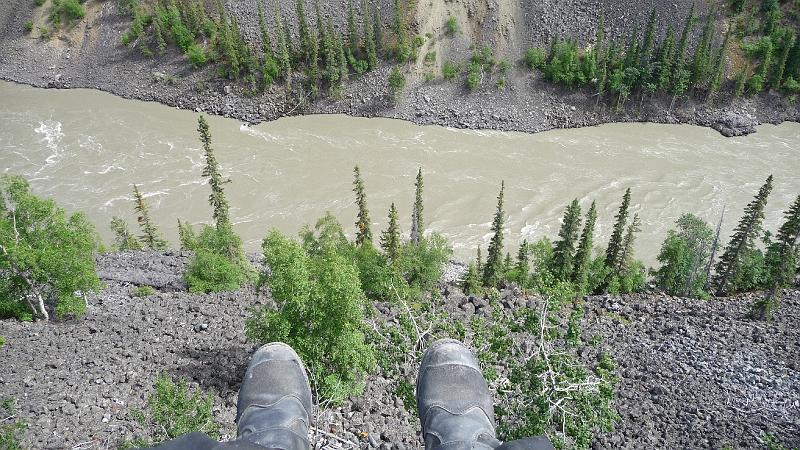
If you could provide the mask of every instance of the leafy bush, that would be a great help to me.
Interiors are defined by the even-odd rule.
[[[423,291],[428,291],[434,288],[441,278],[443,266],[448,261],[452,254],[452,250],[447,243],[445,237],[433,232],[428,238],[421,237],[419,244],[405,243],[401,246],[397,267],[399,272],[406,281],[410,287]]]
[[[546,63],[547,58],[545,53],[543,49],[537,48],[531,48],[527,50],[525,57],[525,63],[531,70],[536,69],[540,70],[544,70]]]
[[[205,52],[201,46],[197,44],[191,44],[187,50],[187,56],[189,60],[193,67],[197,68],[207,64],[208,58]]]
[[[618,276],[612,277],[609,283],[608,292],[612,294],[623,294],[639,292],[643,291],[645,287],[647,278],[646,274],[646,270],[643,264],[639,261],[635,261],[625,270]]]
[[[670,230],[657,258],[662,265],[658,270],[653,273],[656,285],[670,295],[702,297],[708,296],[704,290],[707,279],[705,269],[712,250],[714,234],[710,227],[701,219],[691,214],[683,214],[677,222],[679,231]]]
[[[50,12],[50,20],[57,29],[61,26],[62,14],[67,20],[68,25],[74,21],[83,19],[86,13],[81,3],[77,0],[53,0]]]
[[[0,348],[2,348],[5,344],[5,339],[1,334],[0,336]]]
[[[319,247],[308,253],[300,244],[273,230],[263,241],[265,262],[269,270],[261,274],[260,284],[268,285],[279,310],[264,308],[258,311],[247,321],[246,329],[249,339],[263,343],[281,341],[291,345],[298,353],[306,364],[312,379],[323,397],[334,402],[340,402],[349,395],[358,394],[363,388],[364,377],[376,365],[372,348],[365,343],[363,329],[366,303],[356,265],[342,254],[337,235],[322,239]]]
[[[143,412],[139,411],[132,411],[132,415],[147,429],[151,431],[149,439],[136,441],[133,445],[123,445],[123,447],[148,447],[193,432],[202,432],[214,439],[220,439],[220,425],[214,420],[212,409],[213,404],[211,396],[189,390],[184,380],[177,385],[165,374],[161,374],[155,384],[155,390],[148,398],[148,410]]]
[[[234,291],[253,278],[253,270],[241,251],[242,245],[241,238],[228,226],[224,226],[219,229],[205,224],[200,235],[193,239],[188,236],[182,236],[184,247],[195,252],[195,256],[189,265],[184,276],[190,292],[200,293]]]
[[[27,427],[25,423],[19,420],[13,421],[7,421],[14,418],[16,414],[14,406],[14,400],[12,397],[4,398],[0,404],[0,417],[7,420],[0,422],[0,449],[7,450],[23,450],[20,440]]]
[[[475,90],[479,86],[482,76],[482,69],[480,64],[472,62],[468,67],[466,84],[469,90]]]
[[[38,6],[42,6],[44,4],[45,0],[34,0],[35,5]]]
[[[138,286],[134,291],[133,296],[136,297],[146,297],[151,296],[156,294],[156,290],[151,286],[144,285],[142,286]]]
[[[443,75],[444,80],[451,80],[455,78],[459,73],[460,69],[458,65],[452,61],[449,60],[444,62],[442,69]]]
[[[394,67],[391,72],[388,79],[389,83],[389,88],[391,93],[394,98],[397,98],[404,88],[406,83],[405,77],[401,71],[396,67]]]
[[[3,176],[0,180],[0,245],[0,272],[4,273],[0,286],[0,312],[9,313],[21,320],[31,317],[49,319],[48,307],[54,307],[58,315],[63,317],[83,314],[84,302],[79,295],[95,289],[99,286],[93,253],[96,248],[94,229],[82,213],[77,213],[69,216],[51,200],[43,200],[33,195],[26,180],[15,176]],[[30,315],[20,314],[26,309]]]
[[[449,16],[446,22],[446,34],[452,38],[454,36],[460,32],[459,26],[456,18],[452,16]]]
[[[28,20],[24,23],[23,28],[26,33],[31,33],[33,29],[33,24],[32,20]]]

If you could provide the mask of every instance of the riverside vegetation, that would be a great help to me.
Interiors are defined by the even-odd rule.
[[[735,97],[757,95],[769,89],[786,94],[793,104],[800,89],[800,43],[795,32],[800,12],[797,1],[761,0],[730,0],[709,12],[702,23],[692,7],[681,30],[669,26],[664,34],[659,32],[659,19],[654,8],[643,31],[637,27],[622,41],[607,39],[604,16],[597,17],[595,41],[585,45],[568,36],[551,37],[548,50],[534,46],[518,57],[526,67],[543,72],[545,80],[571,88],[586,90],[600,102],[605,97],[620,111],[631,96],[638,95],[640,108],[645,99],[661,94],[671,98],[670,110],[679,99],[720,102],[732,96],[720,94],[721,89]],[[346,27],[337,32],[331,18],[321,15],[319,2],[294,1],[294,23],[290,23],[275,3],[258,3],[258,40],[246,37],[235,17],[228,13],[222,1],[204,2],[197,0],[119,0],[121,10],[132,23],[120,41],[148,57],[162,54],[172,45],[186,55],[186,62],[196,69],[213,64],[218,77],[240,82],[252,95],[280,82],[291,88],[293,79],[300,79],[307,97],[318,98],[325,92],[338,99],[345,81],[377,68],[381,60],[397,65],[388,75],[390,98],[396,99],[404,87],[408,63],[417,60],[417,52],[431,36],[413,36],[412,18],[416,1],[395,0],[391,27],[386,28],[379,5],[371,0],[362,0],[358,18],[352,0],[348,1]],[[465,85],[470,91],[479,88],[488,74],[496,72],[496,87],[502,89],[512,65],[507,59],[496,59],[491,48],[475,42],[472,57],[466,61],[442,60],[442,79],[453,80],[463,73]],[[82,19],[86,15],[80,0],[57,0],[50,7],[50,23],[56,29]],[[461,32],[455,17],[449,16],[444,24],[446,37],[452,39]],[[437,61],[435,52],[424,55],[425,66]],[[430,82],[437,77],[428,70],[424,78]],[[23,28],[31,33],[34,22],[27,21]],[[268,29],[265,17],[271,13],[273,26]],[[718,15],[724,18],[724,30],[717,25]],[[42,37],[50,37],[50,28],[41,30]]]
[[[752,306],[752,318],[769,320],[776,309],[779,290],[793,282],[798,269],[798,239],[800,235],[800,196],[786,209],[786,220],[774,236],[761,227],[773,181],[770,175],[746,210],[727,246],[722,247],[720,234],[691,213],[682,216],[667,237],[658,258],[661,267],[651,270],[652,285],[648,287],[648,272],[633,254],[641,221],[629,211],[633,192],[625,190],[608,246],[599,250],[595,244],[596,204],[591,205],[585,215],[577,199],[568,204],[556,241],[522,242],[514,260],[505,249],[504,183],[501,185],[485,260],[479,252],[461,281],[465,292],[488,301],[491,313],[459,321],[437,308],[434,294],[451,251],[443,237],[424,228],[424,173],[417,172],[409,238],[404,240],[395,204],[388,209],[388,229],[381,231],[377,247],[367,202],[366,184],[358,167],[354,168],[353,190],[358,208],[354,241],[348,239],[341,224],[330,214],[300,231],[298,240],[273,230],[263,240],[264,266],[255,267],[244,255],[241,239],[233,232],[225,190],[229,181],[222,176],[205,118],[197,119],[205,162],[201,175],[209,180],[212,225],[204,224],[198,234],[191,225],[179,221],[181,247],[195,254],[183,277],[191,292],[233,291],[248,283],[270,293],[271,302],[250,312],[245,334],[256,344],[278,340],[291,344],[306,362],[318,403],[335,404],[362,392],[367,374],[378,369],[391,379],[397,396],[413,412],[413,372],[403,368],[410,361],[417,361],[427,341],[439,337],[468,338],[496,395],[500,435],[505,439],[546,432],[559,448],[589,448],[597,433],[610,431],[618,419],[613,403],[616,377],[612,355],[601,353],[591,365],[577,355],[580,348],[596,346],[602,337],[584,340],[581,333],[585,294],[635,292],[658,288],[672,295],[696,297],[723,296],[745,291],[766,291]],[[86,293],[100,288],[95,269],[94,253],[105,250],[83,214],[68,216],[51,201],[36,198],[23,178],[4,175],[0,184],[0,315],[21,320],[49,320],[51,310],[63,321],[84,314]],[[189,430],[215,431],[208,401],[165,378],[158,381],[149,412],[136,415],[155,430],[151,442],[157,442]],[[113,250],[165,249],[168,245],[150,216],[145,193],[133,186],[133,205],[141,235],[135,236],[121,217],[110,222],[116,235]],[[542,301],[513,308],[502,306],[499,289],[512,285],[536,295]],[[374,320],[377,304],[388,304],[400,311],[397,326]],[[11,436],[23,429],[15,424]]]

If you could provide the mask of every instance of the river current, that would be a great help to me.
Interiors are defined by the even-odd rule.
[[[530,134],[418,126],[404,121],[331,115],[292,117],[254,126],[219,117],[208,117],[216,153],[225,175],[233,181],[226,186],[236,230],[242,235],[249,250],[256,251],[270,227],[292,234],[330,210],[352,234],[356,211],[352,189],[352,168],[358,163],[364,176],[375,236],[385,225],[390,202],[396,202],[404,232],[409,230],[415,172],[421,166],[425,176],[425,221],[428,228],[444,234],[453,245],[458,259],[472,258],[477,245],[486,246],[501,180],[506,180],[506,241],[513,253],[521,239],[555,238],[565,206],[575,197],[586,210],[593,199],[598,205],[598,244],[605,244],[625,187],[633,188],[632,209],[642,217],[642,231],[637,240],[637,257],[652,265],[666,233],[682,212],[693,212],[715,226],[723,207],[728,205],[723,231],[727,238],[746,204],[771,172],[776,183],[767,208],[765,226],[773,231],[781,224],[782,212],[800,192],[800,124],[764,125],[752,136],[726,139],[713,130],[685,125],[622,124]],[[146,194],[154,218],[170,241],[177,242],[176,219],[197,223],[209,220],[208,187],[201,178],[202,153],[196,130],[198,114],[153,103],[131,101],[93,90],[43,90],[0,81],[0,173],[25,175],[38,195],[53,198],[69,211],[85,211],[107,243],[111,241],[110,218],[118,214],[135,227],[131,190],[134,182]]]

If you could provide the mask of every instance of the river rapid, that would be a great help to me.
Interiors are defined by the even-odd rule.
[[[722,231],[727,238],[746,204],[771,172],[776,183],[767,208],[765,226],[774,231],[781,224],[782,212],[800,192],[800,124],[763,125],[755,135],[726,139],[713,130],[686,125],[622,124],[530,134],[420,126],[399,120],[316,115],[286,118],[252,127],[222,117],[208,117],[218,160],[231,183],[226,186],[236,230],[244,238],[248,250],[255,251],[271,227],[292,235],[330,210],[352,235],[356,211],[352,189],[352,167],[359,164],[367,189],[368,203],[376,237],[385,224],[390,203],[396,203],[404,232],[409,231],[414,179],[418,166],[425,172],[425,221],[428,229],[442,233],[453,244],[457,260],[471,259],[478,245],[486,246],[501,180],[505,180],[506,242],[512,253],[523,239],[556,238],[564,207],[575,197],[585,210],[594,199],[599,209],[597,244],[605,244],[624,190],[632,187],[632,211],[641,215],[643,229],[637,239],[636,256],[653,265],[662,240],[682,212],[693,212],[715,226],[724,205],[728,208]],[[0,173],[25,175],[38,195],[53,198],[69,211],[85,211],[107,243],[113,238],[107,223],[116,214],[136,227],[130,193],[135,182],[146,195],[154,219],[174,246],[177,240],[176,218],[199,224],[210,219],[209,188],[201,178],[202,152],[196,131],[198,114],[157,104],[127,100],[94,90],[44,90],[0,81]]]

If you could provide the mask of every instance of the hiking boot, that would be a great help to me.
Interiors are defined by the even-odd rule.
[[[312,407],[312,395],[306,371],[299,357],[291,347],[282,343],[272,343],[263,346],[255,352],[249,364],[239,392],[237,410],[238,438],[267,448],[285,450],[306,450],[310,448],[308,432]]]
[[[492,398],[485,379],[473,354],[460,342],[450,339],[444,339],[434,342],[424,354],[418,374],[416,397],[426,450],[459,450],[476,449],[485,450],[494,449],[501,444],[496,438]]]

